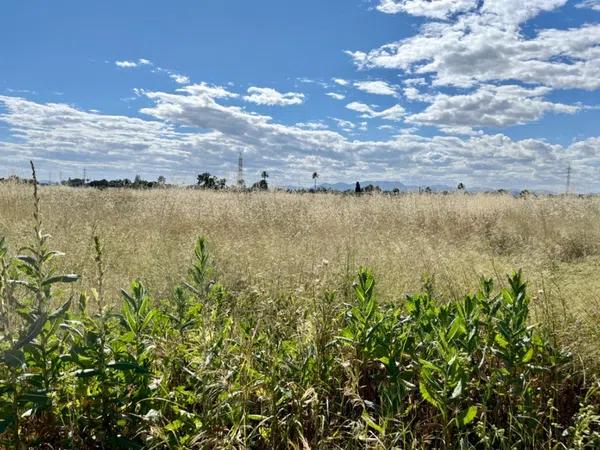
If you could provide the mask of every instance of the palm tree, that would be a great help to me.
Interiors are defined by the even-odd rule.
[[[316,192],[317,186],[317,179],[319,178],[319,174],[315,171],[312,175],[312,179],[314,180],[314,189]]]

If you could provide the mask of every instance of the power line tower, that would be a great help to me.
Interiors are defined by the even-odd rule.
[[[245,182],[243,178],[243,156],[241,151],[239,152],[238,165],[237,184],[238,188],[242,188],[245,186]]]
[[[570,164],[568,165],[567,174],[566,192],[567,196],[570,192],[571,190],[571,183],[572,169]]]

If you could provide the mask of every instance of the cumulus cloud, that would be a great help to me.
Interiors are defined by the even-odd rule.
[[[226,88],[222,86],[207,84],[209,83],[202,82],[202,83],[190,85],[180,89],[177,91],[200,97],[205,97],[211,99],[238,98],[239,94],[230,91]]]
[[[421,16],[439,19],[444,19],[453,14],[470,10],[477,6],[477,0],[385,0],[381,0],[377,8],[379,11],[390,14],[405,13],[416,16]]]
[[[404,80],[403,96],[409,101],[429,103],[423,110],[406,117],[406,121],[414,124],[435,126],[448,133],[472,134],[477,129],[488,127],[504,127],[537,121],[548,113],[576,113],[581,106],[558,103],[548,100],[551,93],[558,90],[581,89],[592,91],[600,89],[600,35],[600,24],[589,23],[562,29],[544,28],[524,29],[531,19],[544,12],[557,11],[566,4],[568,0],[463,0],[457,1],[435,0],[380,0],[378,10],[388,13],[402,13],[434,19],[424,23],[415,35],[368,51],[347,52],[361,69],[396,69]],[[600,4],[598,0],[584,0],[578,7],[593,7]]]
[[[346,96],[338,93],[332,92],[327,92],[326,95],[336,100],[343,100],[347,97]]]
[[[189,84],[190,82],[190,78],[187,76],[175,73],[173,73],[169,75],[171,79],[173,79],[176,83],[181,84]]]
[[[347,109],[362,113],[361,117],[366,118],[376,118],[393,121],[400,121],[405,115],[405,109],[400,105],[395,105],[387,109],[380,111],[376,111],[370,106],[363,103],[357,102],[352,102],[346,105]]]
[[[585,8],[594,10],[595,11],[600,11],[600,0],[584,0],[584,1],[577,4],[576,3],[576,7],[581,9]]]
[[[338,181],[368,177],[395,180],[418,180],[422,184],[462,181],[470,185],[562,189],[566,165],[571,164],[580,189],[600,190],[596,174],[600,161],[600,138],[590,138],[565,147],[534,139],[515,141],[501,134],[466,137],[438,136],[431,137],[415,136],[409,128],[404,135],[381,141],[350,139],[334,131],[308,129],[276,123],[270,117],[257,115],[235,106],[227,106],[217,102],[232,97],[226,89],[202,84],[182,88],[174,92],[142,92],[153,104],[142,111],[149,119],[107,115],[82,111],[65,104],[45,104],[10,96],[0,96],[5,112],[0,115],[0,122],[8,126],[12,139],[0,141],[0,162],[7,168],[32,157],[46,168],[79,171],[84,164],[91,171],[131,177],[137,173],[173,176],[184,174],[190,177],[202,169],[225,175],[235,173],[237,153],[241,148],[246,151],[249,170],[267,169],[283,183],[294,184],[316,166],[329,179]],[[366,124],[343,123],[340,118],[338,124],[354,129],[363,128]]]
[[[403,40],[385,45],[369,52],[348,52],[360,67],[398,69],[409,74],[427,74],[432,76],[434,86],[447,86],[472,87],[482,82],[518,80],[530,84],[540,84],[559,89],[580,88],[593,90],[600,88],[600,78],[594,75],[600,71],[600,25],[590,24],[568,29],[542,29],[530,38],[521,33],[521,25],[541,12],[557,9],[565,4],[567,0],[485,0],[477,9],[466,13],[447,23],[431,22],[424,25],[418,34]]]
[[[344,79],[339,78],[335,78],[333,79],[334,83],[335,83],[342,86],[347,86],[351,83],[349,81]]]
[[[432,103],[423,112],[411,115],[406,120],[415,124],[439,126],[448,130],[462,130],[461,132],[471,132],[472,128],[491,127],[503,127],[531,122],[539,119],[547,112],[567,113],[572,114],[580,110],[580,106],[569,105],[558,103],[554,103],[544,100],[542,96],[549,92],[548,88],[541,87],[530,89],[514,85],[495,86],[491,85],[484,85],[474,92],[462,95],[453,95],[439,94],[433,97],[425,98]],[[424,99],[421,95],[411,93],[415,98]]]
[[[380,95],[397,96],[398,93],[395,87],[384,81],[360,81],[354,83],[354,87],[360,90],[371,94]]]
[[[120,61],[115,61],[115,65],[121,68],[134,68],[138,67],[138,63],[133,61],[122,60]]]
[[[0,122],[8,125],[15,140],[11,142],[0,142],[0,154],[9,159],[44,161],[51,166],[67,170],[85,164],[92,164],[98,170],[145,170],[150,173],[157,169],[154,164],[175,169],[180,168],[180,161],[188,157],[192,148],[210,135],[196,136],[179,133],[170,125],[163,122],[145,120],[124,116],[114,116],[79,110],[69,105],[52,103],[42,104],[15,97],[0,96],[0,102],[8,111],[0,116]]]
[[[141,58],[136,61],[128,60],[118,60],[113,63],[118,67],[123,68],[136,68],[141,66],[152,65],[154,64],[150,61],[150,60],[142,58]]]
[[[324,130],[329,128],[327,125],[319,121],[314,121],[310,122],[300,122],[295,124],[296,127],[305,129],[314,130]]]
[[[272,88],[250,87],[247,91],[249,95],[244,96],[243,99],[248,102],[254,103],[259,105],[278,106],[286,106],[302,104],[305,98],[304,94],[294,92],[282,93]]]

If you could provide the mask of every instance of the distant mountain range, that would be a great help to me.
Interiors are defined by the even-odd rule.
[[[364,188],[369,185],[377,186],[384,191],[391,191],[395,189],[398,189],[403,192],[417,192],[428,187],[435,192],[449,191],[448,192],[456,191],[457,186],[452,186],[444,184],[420,185],[422,186],[412,185],[407,185],[398,181],[373,181],[367,180],[365,181],[360,181],[361,187]],[[328,183],[318,184],[318,187],[339,191],[355,190],[355,183],[349,183],[339,182],[337,183]],[[468,192],[493,192],[499,190],[494,188],[481,187],[477,186],[472,187],[466,186]],[[511,189],[506,191],[517,194],[522,190],[516,189]]]
[[[369,185],[377,186],[384,191],[391,191],[398,188],[400,191],[407,192],[419,191],[419,189],[424,189],[426,186],[405,185],[404,183],[397,181],[371,181],[368,180],[364,181],[360,181],[361,187],[364,188]],[[355,190],[355,183],[346,183],[340,182],[331,184],[327,183],[319,184],[319,187],[340,191]],[[457,188],[446,185],[438,184],[440,185],[430,185],[429,187],[434,191],[449,191],[454,190]]]

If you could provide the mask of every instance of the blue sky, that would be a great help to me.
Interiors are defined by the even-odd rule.
[[[35,160],[44,178],[79,176],[85,166],[91,177],[156,177],[162,174],[175,183],[192,182],[195,174],[206,170],[234,181],[238,151],[245,152],[246,178],[252,182],[262,170],[268,170],[275,185],[310,185],[312,171],[321,173],[321,181],[394,180],[417,185],[438,184],[540,189],[563,190],[566,167],[571,164],[577,191],[600,191],[600,0],[308,0],[297,2],[232,0],[94,2],[5,0],[0,7],[0,176],[24,171],[30,158]]]

